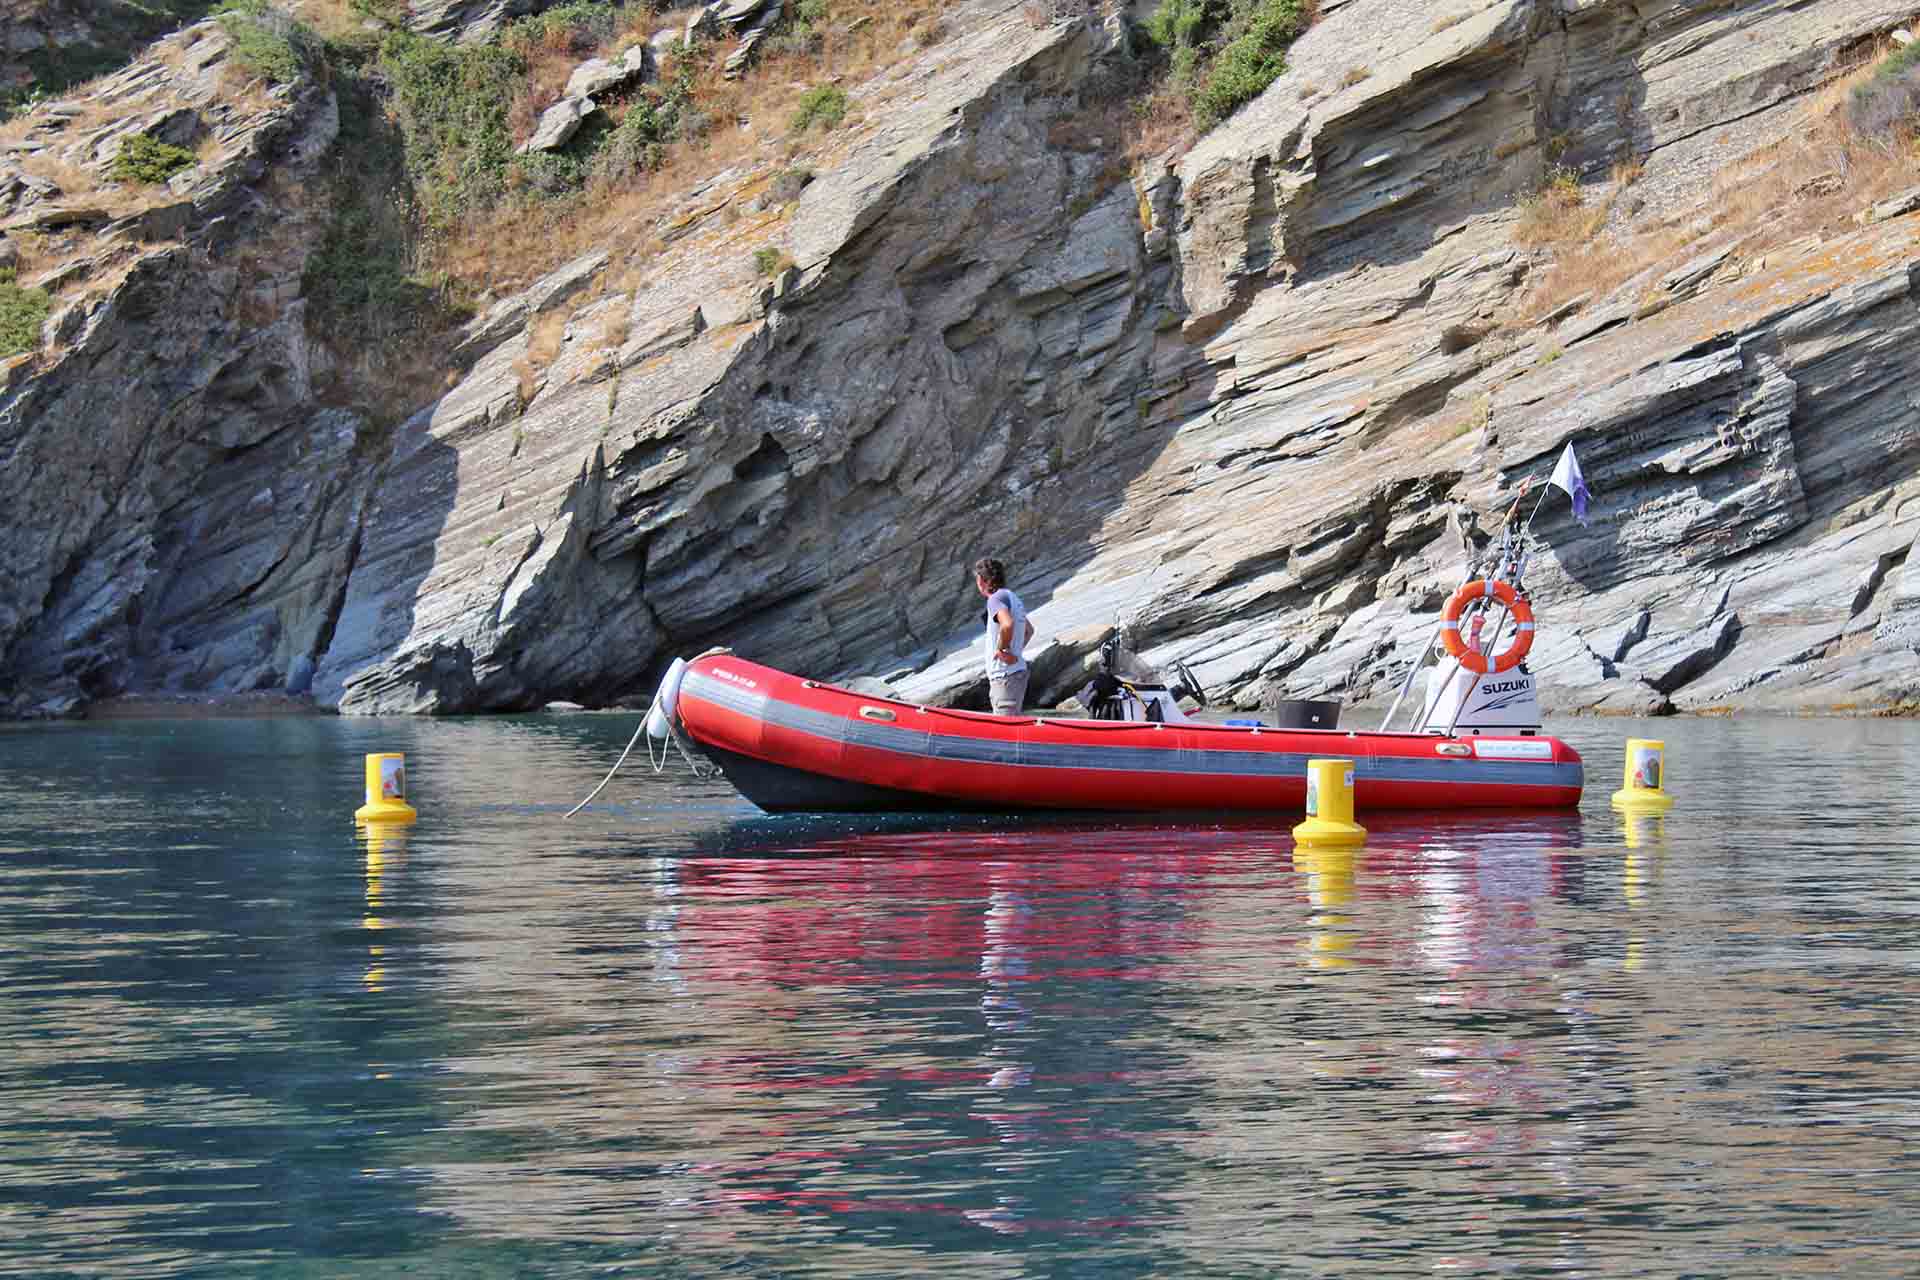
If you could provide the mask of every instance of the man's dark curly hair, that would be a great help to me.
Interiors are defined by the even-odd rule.
[[[1003,561],[989,557],[983,557],[974,562],[973,571],[976,577],[984,580],[990,591],[998,591],[1006,586],[1006,570]]]

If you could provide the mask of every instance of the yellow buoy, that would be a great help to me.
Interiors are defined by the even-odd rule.
[[[1354,821],[1354,762],[1349,759],[1309,759],[1307,766],[1306,820],[1293,828],[1293,837],[1299,842],[1320,845],[1358,845],[1364,843],[1367,831]]]
[[[365,804],[355,812],[356,823],[411,823],[418,814],[406,801],[406,779],[403,753],[376,753],[365,756]]]
[[[1644,811],[1666,810],[1675,802],[1665,791],[1664,742],[1657,740],[1629,739],[1626,744],[1623,787],[1612,795],[1612,803],[1617,808],[1632,808]]]

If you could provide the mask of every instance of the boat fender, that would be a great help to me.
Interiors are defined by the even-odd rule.
[[[667,741],[671,735],[673,720],[677,711],[677,698],[687,667],[686,660],[676,657],[670,665],[657,690],[645,722],[646,731],[649,737],[657,741]]]
[[[1480,675],[1502,673],[1520,664],[1530,649],[1535,633],[1535,619],[1527,599],[1519,594],[1512,585],[1503,581],[1481,579],[1464,584],[1448,601],[1443,611],[1441,639],[1446,652],[1464,668]],[[1497,598],[1513,616],[1516,637],[1508,647],[1497,655],[1485,655],[1460,635],[1461,617],[1468,604],[1483,597]]]

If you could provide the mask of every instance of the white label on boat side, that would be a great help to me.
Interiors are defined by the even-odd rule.
[[[711,672],[715,677],[747,688],[757,688],[757,682],[750,678],[742,676],[722,668],[714,667]]]
[[[1528,760],[1551,761],[1553,757],[1553,743],[1545,740],[1492,740],[1474,739],[1472,744],[1475,755],[1480,758],[1494,760]]]

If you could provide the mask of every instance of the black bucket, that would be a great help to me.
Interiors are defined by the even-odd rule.
[[[1262,716],[1277,728],[1308,729],[1337,729],[1341,705],[1340,701],[1318,700],[1282,700],[1273,702],[1262,708]]]

